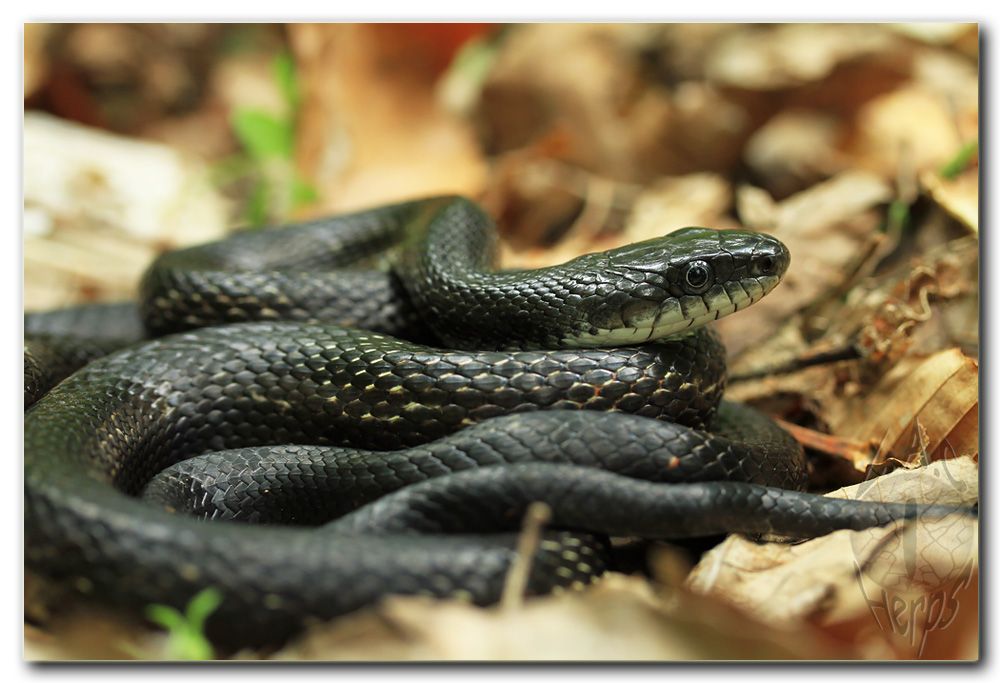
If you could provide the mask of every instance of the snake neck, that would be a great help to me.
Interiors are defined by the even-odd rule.
[[[609,251],[584,255],[559,265],[527,271],[495,271],[498,250],[496,231],[490,218],[474,204],[460,197],[428,199],[416,214],[393,268],[414,304],[442,342],[452,347],[467,349],[514,349],[583,348],[636,345],[684,334],[754,303],[778,284],[789,262],[787,249],[773,237],[744,231],[689,228]]]
[[[498,258],[498,240],[492,220],[473,203],[462,198],[444,198],[430,201],[423,211],[418,212],[410,227],[410,235],[400,251],[394,267],[412,299],[443,344],[454,348],[487,350],[561,348],[567,332],[581,327],[572,310],[574,301],[565,287],[564,267],[560,266],[527,271],[495,271]]]

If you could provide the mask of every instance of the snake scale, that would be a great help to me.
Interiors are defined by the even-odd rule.
[[[457,197],[434,197],[278,229],[244,232],[220,242],[163,254],[142,280],[140,305],[115,304],[26,316],[24,466],[25,559],[29,570],[121,607],[137,611],[154,602],[180,607],[209,585],[220,591],[223,601],[206,625],[211,639],[227,646],[278,644],[307,624],[355,610],[392,593],[460,596],[482,605],[497,601],[516,551],[517,534],[529,503],[546,502],[553,515],[529,565],[528,593],[583,585],[608,567],[607,537],[672,538],[734,532],[814,536],[842,528],[863,528],[930,511],[910,506],[835,500],[804,493],[805,463],[801,448],[770,420],[749,408],[720,401],[725,383],[724,349],[706,323],[753,304],[778,284],[790,260],[781,242],[764,234],[696,228],[532,271],[493,271],[497,237],[491,221],[473,202]]]

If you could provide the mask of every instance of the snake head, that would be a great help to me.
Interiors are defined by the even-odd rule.
[[[579,264],[591,272],[580,292],[586,321],[582,329],[563,342],[580,346],[620,345],[645,342],[691,330],[748,306],[763,297],[779,283],[791,260],[786,247],[774,237],[756,232],[688,227],[663,236],[583,258]]]

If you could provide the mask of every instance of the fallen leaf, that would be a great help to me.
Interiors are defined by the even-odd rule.
[[[24,73],[23,78],[25,99],[31,97],[44,81],[50,67],[46,51],[47,43],[53,31],[52,24],[36,23],[25,23],[23,36],[24,52]]]
[[[936,171],[926,170],[920,175],[921,185],[934,201],[961,223],[975,233],[979,232],[979,177],[978,168],[963,173],[955,178],[950,180],[942,178]]]
[[[833,175],[847,166],[847,159],[838,151],[837,146],[843,133],[843,127],[836,117],[820,111],[790,109],[779,113],[756,131],[748,141],[744,151],[744,158],[748,166],[756,172],[765,188],[772,193],[783,197],[806,188],[816,182]]]
[[[835,647],[808,629],[776,629],[718,602],[675,591],[666,599],[653,592],[649,583],[640,578],[611,573],[588,589],[533,599],[517,609],[479,608],[459,602],[407,597],[388,598],[381,606],[317,627],[272,658],[284,660],[331,660],[510,661],[585,660],[682,661],[712,659],[770,659],[852,657],[849,650]]]
[[[553,158],[553,149],[561,148],[561,136],[541,142],[537,145],[502,156],[495,165],[490,188],[482,201],[483,206],[496,217],[503,239],[501,243],[501,267],[517,269],[542,267],[563,262],[586,252],[613,247],[620,243],[623,217],[639,192],[638,186],[595,174]]]
[[[950,310],[949,305],[970,298],[976,291],[978,256],[978,242],[970,237],[947,241],[893,270],[859,283],[847,296],[841,309],[830,322],[824,336],[842,343],[850,340],[857,345],[867,364],[885,369],[907,353],[920,351],[918,343],[922,337],[930,340],[930,352],[952,345],[943,319],[936,319],[935,314]],[[945,343],[932,343],[937,338]]]
[[[753,307],[753,315],[734,315],[722,319],[716,324],[731,354],[735,356],[767,338],[795,312],[807,306],[844,283],[851,265],[859,261],[880,219],[872,211],[873,207],[888,202],[892,195],[891,188],[877,176],[859,171],[846,171],[825,182],[817,184],[778,203],[774,210],[774,225],[767,231],[785,243],[791,254],[791,263],[781,285]]]
[[[739,186],[736,193],[736,211],[745,227],[756,231],[767,232],[773,231],[778,224],[779,218],[779,211],[778,204],[770,193],[765,189],[751,185],[744,184]]]
[[[770,27],[756,26],[723,37],[714,51],[707,56],[706,73],[710,80],[732,87],[756,90],[768,90],[786,88],[819,80],[830,74],[838,64],[883,52],[891,51],[893,36],[879,26],[870,24],[785,24]]]
[[[903,35],[931,44],[945,44],[954,42],[960,37],[968,33],[978,33],[978,24],[970,23],[924,22],[918,23],[911,23],[889,24],[888,28]]]
[[[638,65],[622,44],[620,34],[629,28],[590,24],[526,24],[512,27],[485,82],[478,112],[485,145],[492,153],[500,153],[529,145],[558,127],[568,139],[562,159],[619,179],[628,179],[634,162],[628,160],[632,134],[621,134],[623,121],[627,119],[630,100],[639,85]]]
[[[806,622],[822,625],[826,632],[848,636],[836,627],[837,623],[851,622],[851,644],[867,649],[867,658],[907,658],[921,655],[915,648],[902,652],[892,638],[897,631],[909,636],[917,631],[947,628],[948,622],[928,607],[932,600],[953,602],[955,593],[973,580],[978,563],[978,522],[970,516],[954,515],[943,518],[901,522],[862,531],[839,531],[799,544],[757,543],[735,535],[705,554],[684,584],[695,593],[721,598],[771,623],[789,627]],[[978,500],[978,467],[971,458],[958,458],[914,470],[902,470],[829,494],[836,497],[968,505]],[[909,621],[885,619],[897,606],[911,610]],[[975,596],[964,602],[949,605],[950,611],[978,609]]]
[[[850,153],[856,162],[889,178],[894,178],[902,165],[920,171],[939,168],[955,154],[963,142],[958,135],[953,116],[945,100],[929,90],[916,86],[906,86],[871,101],[859,112],[856,141]]]
[[[931,355],[914,367],[902,364],[890,371],[880,383],[867,392],[863,400],[868,409],[866,415],[859,415],[857,421],[843,424],[843,436],[859,439],[881,438],[881,445],[873,463],[879,464],[890,458],[910,463],[921,456],[917,449],[917,424],[927,430],[927,442],[922,456],[932,461],[956,455],[978,455],[978,434],[972,435],[966,424],[957,434],[955,430],[968,415],[978,415],[978,363],[954,348]],[[892,385],[891,392],[882,391],[882,383]]]
[[[31,661],[86,660],[111,660],[134,659],[142,652],[152,631],[134,619],[113,610],[83,602],[63,585],[52,582],[27,572],[24,581],[24,604],[25,620],[23,644],[23,659]]]
[[[681,82],[670,88],[649,77],[644,60],[649,51],[659,48],[657,32],[635,24],[534,24],[511,27],[485,84],[478,114],[485,146],[494,154],[524,147],[559,130],[569,141],[559,158],[618,181],[641,182],[661,176],[726,169],[737,160],[742,142],[750,131],[746,112],[723,93],[696,80]]]
[[[913,69],[913,81],[922,88],[934,93],[946,103],[951,114],[959,135],[963,139],[975,139],[979,133],[979,117],[978,112],[980,91],[978,62],[948,50],[928,48],[917,52],[914,58]],[[977,36],[979,31],[974,28],[970,35]]]
[[[664,235],[681,228],[691,226],[725,227],[732,219],[723,218],[732,201],[732,191],[727,181],[719,175],[708,173],[700,173],[683,176],[662,178],[650,184],[636,199],[625,226],[622,243],[641,241]]]
[[[323,200],[309,207],[310,215],[326,215],[424,195],[455,193],[477,196],[483,190],[487,169],[469,123],[446,111],[435,99],[433,86],[440,72],[437,57],[427,57],[427,42],[403,43],[389,39],[395,29],[381,25],[333,24],[298,24],[288,30],[298,66],[302,101],[298,130],[297,163],[303,177],[309,178]]]
[[[45,308],[90,300],[114,300],[132,297],[142,272],[160,250],[222,237],[227,227],[227,204],[211,184],[206,164],[161,144],[132,140],[30,111],[24,119],[24,209],[38,229],[24,239],[25,266],[34,274],[25,284],[25,308]]]

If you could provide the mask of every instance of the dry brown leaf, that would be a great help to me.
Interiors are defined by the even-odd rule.
[[[636,134],[632,151],[640,166],[642,178],[647,179],[660,175],[669,175],[707,171],[722,173],[730,171],[738,162],[743,144],[752,131],[752,120],[743,106],[718,89],[699,81],[679,83],[668,95],[652,88],[636,103],[633,119],[628,126],[635,126]]]
[[[859,484],[835,490],[825,494],[835,498],[880,501],[901,501],[925,504],[951,505],[968,507],[976,503],[979,497],[979,466],[975,457],[963,455],[922,466],[908,468],[873,478]]]
[[[557,126],[568,139],[563,159],[616,178],[627,179],[630,173],[629,135],[622,135],[623,111],[638,84],[638,69],[621,42],[620,32],[629,28],[590,24],[528,24],[513,27],[501,46],[498,56],[484,86],[478,114],[487,147],[493,152],[503,152],[523,147],[549,134]]]
[[[844,436],[857,439],[880,438],[881,444],[874,463],[881,463],[890,457],[908,463],[920,458],[916,431],[918,422],[926,430],[928,440],[925,456],[932,460],[957,455],[978,455],[978,433],[971,441],[967,424],[957,433],[952,433],[974,409],[978,416],[978,363],[954,348],[933,354],[912,368],[909,364],[901,364],[888,373],[862,400],[866,408],[857,418],[842,425]],[[883,390],[882,384],[892,386],[890,393]]]
[[[918,23],[903,23],[886,25],[889,29],[908,37],[932,44],[951,44],[968,32],[978,33],[978,24],[970,23],[924,22]]]
[[[654,42],[659,55],[659,62],[664,72],[676,75],[680,80],[704,81],[704,72],[707,55],[714,49],[717,42],[725,35],[746,29],[744,24],[709,23],[703,24],[695,23],[656,24],[657,31]]]
[[[962,309],[957,304],[974,298],[979,252],[977,240],[969,237],[951,240],[934,248],[891,272],[867,280],[854,287],[840,308],[828,314],[829,321],[824,337],[842,343],[853,339],[865,357],[866,364],[885,369],[906,354],[914,351],[922,339],[928,339],[930,352],[955,344],[948,332],[948,320],[941,314]],[[979,321],[975,314],[971,320]]]
[[[456,193],[477,196],[484,188],[486,167],[469,124],[441,108],[434,98],[434,83],[438,75],[436,60],[428,63],[426,46],[390,39],[386,32],[396,31],[391,26],[344,24],[302,24],[289,27],[290,40],[297,57],[302,95],[298,137],[297,162],[303,176],[310,179],[323,200],[309,209],[315,215],[349,210],[422,195]]]
[[[892,195],[891,188],[877,176],[864,172],[848,171],[782,201],[776,207],[773,227],[768,230],[785,243],[791,254],[791,264],[781,285],[753,307],[753,315],[733,315],[721,320],[716,324],[733,356],[773,335],[773,331],[793,314],[844,283],[851,265],[859,260],[877,227],[880,218],[871,210],[876,206],[888,202]],[[761,206],[759,195],[755,201]]]
[[[818,184],[781,202],[779,207],[781,212],[779,229],[791,236],[811,235],[825,231],[831,231],[839,222],[847,220],[874,206],[888,202],[891,197],[891,191],[884,181],[873,175],[862,171],[846,171],[823,183]]]
[[[316,628],[274,657],[287,660],[507,660],[528,661],[551,660],[632,660],[645,661],[723,659],[771,659],[851,657],[851,652],[834,646],[808,629],[776,630],[715,601],[676,592],[665,601],[651,590],[651,585],[640,578],[611,573],[588,590],[532,599],[518,609],[478,608],[464,603],[415,598],[392,597],[374,610],[365,611]]]
[[[37,83],[30,105],[64,118],[92,126],[133,135],[158,119],[185,114],[198,105],[209,69],[205,68],[221,42],[241,29],[215,24],[195,23],[173,24],[78,23],[54,25],[49,33],[46,54],[48,65],[44,79]]]
[[[771,27],[750,27],[741,32],[730,34],[720,40],[716,49],[707,56],[706,71],[708,78],[726,86],[756,90],[768,90],[792,87],[824,78],[839,64],[863,57],[892,51],[894,37],[880,26],[868,24],[837,25],[833,24],[787,24]]]
[[[40,23],[25,23],[23,36],[24,50],[24,69],[23,78],[25,99],[29,98],[40,86],[46,77],[49,67],[46,51],[47,42],[52,33],[52,25]]]
[[[870,658],[976,661],[979,657],[979,622],[978,571],[974,570],[969,574],[957,576],[936,593],[882,594],[878,586],[874,586],[875,592],[869,594],[873,599],[866,610],[860,606],[852,613],[824,619],[819,626],[825,633],[846,643],[856,643],[859,648],[892,653],[890,657],[874,655]]]
[[[728,182],[720,175],[708,173],[700,173],[683,176],[662,178],[648,185],[637,198],[624,228],[622,243],[641,241],[661,236],[680,228],[692,226],[722,227],[731,220],[723,217],[732,202],[732,191]]]
[[[24,577],[24,604],[25,620],[23,644],[23,657],[30,661],[83,660],[111,660],[134,659],[160,636],[135,619],[110,609],[83,602],[66,586],[48,581],[29,572]]]
[[[502,265],[508,268],[534,268],[563,262],[581,254],[657,237],[687,226],[736,227],[726,213],[732,201],[731,187],[722,177],[711,173],[703,173],[661,178],[640,191],[637,186],[590,174],[553,160],[537,159],[520,163],[517,172],[503,189],[505,196],[496,211],[502,215],[501,222],[512,221],[518,230],[515,238],[502,245]],[[571,221],[558,243],[551,247],[538,249],[537,245],[553,230]],[[612,232],[607,228],[620,225],[625,206],[631,206],[622,228]],[[526,237],[530,240],[528,250],[522,245]]]
[[[749,167],[757,173],[762,184],[772,193],[782,196],[804,189],[813,183],[830,176],[845,167],[845,159],[838,153],[837,146],[842,127],[837,118],[820,111],[790,109],[780,112],[754,133],[748,141],[744,151],[744,159]]]
[[[757,388],[740,382],[735,389],[747,400],[761,397],[760,389],[814,396],[845,382],[844,391],[852,395],[866,390],[872,382],[908,354],[925,355],[956,345],[974,355],[977,345],[978,308],[977,304],[978,242],[974,237],[939,238],[936,245],[886,272],[857,282],[844,297],[826,299],[824,308],[811,310],[807,319],[788,319],[769,340],[743,354],[731,364],[731,377],[747,378],[770,374],[767,386],[757,381]],[[774,221],[774,211],[761,191],[744,189],[737,195],[742,215],[754,215],[753,221]],[[863,363],[786,374],[813,363],[838,351],[850,358],[863,357]],[[803,333],[807,326],[821,335],[808,344]],[[852,404],[859,411],[870,415],[870,409]],[[838,404],[838,395],[829,395],[826,399]],[[840,424],[845,421],[837,417],[832,423]],[[824,385],[822,392],[812,390]]]
[[[565,142],[562,136],[555,135],[533,146],[501,156],[494,165],[490,186],[480,203],[497,219],[501,234],[501,268],[536,268],[563,262],[583,253],[615,246],[621,241],[615,236],[620,233],[623,217],[639,193],[640,187],[586,171],[556,159]]]
[[[669,89],[647,75],[643,60],[643,45],[655,48],[656,32],[638,24],[535,24],[514,26],[502,47],[484,88],[479,117],[487,147],[493,152],[505,152],[529,145],[558,129],[568,140],[562,159],[619,181],[644,181],[658,176],[727,169],[738,159],[740,146],[749,131],[749,122],[743,109],[717,90],[699,81],[682,82]]]
[[[136,654],[144,652],[154,636],[146,628],[115,616],[106,616],[96,611],[82,611],[73,617],[62,620],[50,630],[44,630],[31,626],[26,626],[24,636],[24,659],[28,661],[82,661],[105,660],[132,660],[138,658]],[[139,637],[139,633],[146,634],[145,638]]]
[[[951,51],[929,48],[920,51],[915,55],[913,67],[913,81],[926,90],[933,92],[945,102],[953,116],[954,123],[961,139],[974,139],[978,136],[979,80],[978,62]]]
[[[137,133],[143,139],[161,143],[180,152],[212,162],[224,159],[238,151],[237,143],[233,135],[229,113],[220,102],[213,102],[187,115],[158,119],[140,128]]]
[[[741,185],[737,188],[736,197],[736,209],[743,225],[750,229],[763,232],[772,232],[778,224],[779,216],[779,211],[777,203],[769,192],[761,188],[751,185]]]
[[[886,622],[884,603],[926,610],[930,599],[947,599],[973,579],[978,560],[978,522],[970,516],[956,515],[938,519],[926,519],[860,531],[840,531],[799,544],[756,543],[734,535],[705,555],[685,582],[692,591],[726,600],[766,621],[791,627],[804,621],[816,622],[836,633],[836,623],[853,622],[853,644],[865,648],[868,658],[891,658],[920,655],[916,651],[901,652],[892,637],[899,623]],[[978,467],[971,458],[959,458],[911,471],[902,470],[831,494],[839,497],[970,505],[978,499]],[[947,628],[947,622],[930,620],[921,624],[903,623],[914,630]],[[977,601],[973,598],[958,605],[963,610],[977,610]],[[917,617],[936,617],[925,613]]]
[[[851,150],[855,163],[880,173],[889,178],[895,178],[901,167],[917,170],[937,169],[952,158],[959,150],[963,141],[958,134],[953,113],[945,99],[930,90],[917,86],[906,86],[871,101],[859,112],[856,141]]]
[[[807,406],[827,432],[850,442],[878,444],[873,460],[863,451],[857,451],[854,466],[861,472],[874,463],[881,464],[890,459],[895,462],[925,462],[965,455],[978,456],[978,363],[957,349],[951,349],[928,356],[910,356],[899,359],[893,367],[870,384],[862,381],[859,360],[807,367],[792,373],[732,383],[727,391],[727,398],[764,405],[775,396],[798,397],[798,407]]]
[[[963,173],[954,179],[943,179],[938,172],[927,170],[920,174],[921,185],[937,204],[943,208],[952,216],[975,233],[979,232],[979,177],[978,168]]]
[[[268,53],[238,53],[217,62],[211,74],[210,89],[213,98],[217,98],[227,111],[236,111],[242,108],[258,110],[268,113],[276,117],[284,117],[290,114],[288,97],[282,93],[279,83],[275,79],[273,66],[274,56]]]
[[[227,205],[210,182],[205,163],[166,146],[113,135],[30,111],[24,121],[24,175],[25,229],[24,256],[26,267],[25,308],[40,309],[84,301],[124,299],[131,297],[143,271],[159,250],[222,237],[227,227]]]

